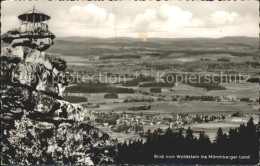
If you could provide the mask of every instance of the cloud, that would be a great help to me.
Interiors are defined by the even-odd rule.
[[[103,27],[112,28],[115,21],[115,15],[111,13],[109,13],[103,8],[97,7],[97,6],[93,4],[89,4],[85,6],[74,6],[70,7],[69,12],[63,11],[58,12],[58,16],[59,20],[58,25],[61,24],[60,27],[63,24],[64,27],[72,26],[76,26],[77,27],[82,26],[82,28],[97,27],[95,28]]]
[[[224,25],[225,26],[235,24],[239,22],[239,20],[241,17],[238,13],[234,12],[220,11],[216,11],[210,15],[210,20],[212,23],[212,24],[216,25],[220,25],[220,26]]]
[[[190,27],[201,27],[205,25],[204,21],[201,19],[197,18],[193,18],[190,22],[189,28]]]
[[[55,21],[50,22],[50,27],[57,36],[82,36],[105,37],[110,37],[114,35],[115,22],[116,16],[112,13],[107,12],[106,9],[99,7],[94,4],[87,4],[89,5],[81,6],[77,5],[69,7],[68,11],[62,10],[58,11],[56,16],[51,18],[55,19]]]
[[[192,17],[192,12],[188,11],[184,11],[180,8],[176,6],[172,6],[167,4],[165,4],[156,9],[148,9],[144,12],[145,13],[137,14],[134,20],[134,25],[136,30],[160,31],[172,31],[178,28],[184,27],[189,25],[191,21]]]
[[[137,14],[134,21],[134,28],[139,29],[137,30],[141,30],[143,29],[145,30],[150,29],[148,30],[154,29],[159,27],[156,27],[155,22],[159,21],[157,20],[156,11],[155,9],[147,9],[144,13],[140,14]]]
[[[17,16],[1,16],[1,34],[3,34],[8,31],[12,29],[19,28],[20,26],[19,20],[18,20]]]
[[[59,8],[51,14],[52,19],[49,22],[49,29],[57,36],[80,36],[103,37],[138,37],[138,32],[143,31],[147,32],[149,37],[218,37],[236,35],[254,36],[257,37],[259,29],[258,24],[259,19],[257,15],[251,13],[246,11],[242,12],[234,8],[234,10],[228,9],[216,9],[212,7],[207,8],[206,12],[201,12],[206,6],[201,6],[195,9],[182,7],[167,3],[152,7],[149,5],[137,10],[133,10],[130,5],[112,7],[113,6],[100,5],[91,3],[86,5],[80,5],[72,4],[65,8]],[[19,28],[19,21],[17,17],[19,13],[15,15],[11,13],[13,15],[2,15],[1,19],[2,23],[1,30],[2,34],[8,30],[15,28]],[[121,13],[118,15],[114,13]]]
[[[173,6],[166,4],[162,5],[157,9],[157,14],[158,18],[166,21],[167,23],[177,27],[180,27],[188,25],[191,20],[192,16],[192,12],[188,11],[184,11],[180,8],[177,6]]]
[[[207,15],[198,16],[194,17],[194,14],[190,11],[186,11],[176,6],[163,5],[158,8],[151,10],[147,10],[142,14],[137,15],[136,20],[136,29],[140,29],[140,27],[147,32],[150,37],[212,37],[235,36],[258,36],[258,23],[257,16],[255,17],[249,14],[239,14],[234,11],[229,12],[227,11],[213,11]]]

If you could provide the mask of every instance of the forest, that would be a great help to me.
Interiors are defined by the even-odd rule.
[[[215,138],[212,142],[209,138],[204,132],[200,132],[198,138],[194,136],[192,129],[188,128],[185,133],[182,128],[177,132],[173,132],[169,127],[164,134],[160,129],[151,132],[147,132],[147,141],[135,140],[118,144],[118,151],[116,159],[117,163],[142,164],[150,164],[155,163],[160,164],[185,163],[190,164],[194,163],[207,164],[232,164],[236,163],[239,164],[254,164],[258,163],[259,139],[259,130],[254,123],[252,118],[245,124],[241,124],[238,128],[230,129],[228,133],[224,133],[220,127],[218,130]],[[191,159],[187,160],[183,159],[161,159],[154,158],[154,155],[223,155],[231,156],[229,155],[238,156],[250,156],[250,159],[245,160],[238,159],[228,160],[222,159],[224,160],[215,159],[211,158],[206,160],[198,159]]]

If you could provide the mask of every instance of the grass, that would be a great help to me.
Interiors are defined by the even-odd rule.
[[[154,82],[150,83],[145,83],[139,86],[142,87],[174,87],[174,83],[161,83],[163,82],[157,83],[158,82]]]
[[[78,96],[66,96],[65,95],[64,100],[68,102],[75,103],[87,102],[89,100],[87,98]]]
[[[241,112],[254,113],[258,113],[258,109],[255,108],[255,110],[252,106],[241,103],[235,103],[215,102],[211,102],[207,101],[203,102],[195,102],[197,101],[192,102],[187,102],[143,102],[142,104],[146,105],[150,105],[152,106],[150,110],[146,110],[142,112],[145,113],[153,113],[157,114],[160,113],[164,114],[175,113],[194,113],[192,114],[199,113],[206,113],[215,114]],[[113,110],[116,112],[133,112],[135,111],[130,111],[126,108],[136,106],[140,106],[140,103],[117,103],[119,104],[107,105],[102,106],[96,110],[99,111],[109,111]]]
[[[109,59],[137,59],[142,58],[138,55],[122,55],[118,56],[114,55],[108,55],[106,56],[102,56],[99,58],[104,60]]]
[[[230,80],[226,80],[229,78],[224,77],[223,76],[221,80],[219,76],[214,77],[212,76],[203,77],[205,76],[186,74],[188,75],[175,73],[171,73],[169,74],[168,74],[163,78],[167,84],[167,82],[179,82],[190,85],[195,87],[204,88],[208,91],[215,90],[226,90],[226,88],[222,86],[221,86],[218,84],[222,82],[220,81],[227,82]],[[235,77],[230,77],[231,81],[237,78]],[[172,83],[169,85],[174,84]],[[163,83],[160,84],[163,85]],[[170,77],[170,81],[169,79]]]
[[[67,92],[72,93],[134,93],[134,90],[129,88],[114,87],[107,84],[101,83],[81,83],[76,86],[68,87],[66,89]]]
[[[226,88],[217,84],[211,83],[191,83],[189,82],[188,84],[195,87],[204,88],[208,91],[217,90],[226,90]]]
[[[135,80],[129,80],[131,81],[126,81],[126,82],[122,84],[122,86],[129,87],[134,86],[138,86],[139,84],[139,82]]]
[[[127,81],[121,85],[128,87],[129,86],[138,86],[140,82],[151,82],[155,81],[155,78],[151,76],[146,76],[140,75],[140,76],[132,80],[128,81]],[[141,88],[141,85],[140,86]]]

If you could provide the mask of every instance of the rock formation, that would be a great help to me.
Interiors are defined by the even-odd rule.
[[[68,84],[69,74],[66,70],[66,61],[56,55],[47,54],[41,51],[53,44],[53,38],[50,38],[50,33],[42,33],[40,38],[34,38],[33,34],[21,38],[19,34],[11,31],[2,36],[3,41],[10,43],[8,47],[2,49],[1,54],[1,77],[2,99],[1,104],[2,110],[1,117],[2,121],[1,142],[2,149],[1,158],[2,164],[61,164],[81,164],[92,165],[98,163],[108,163],[114,161],[115,149],[115,143],[109,136],[98,129],[83,121],[84,117],[84,110],[81,106],[72,104],[62,100],[65,88]]]

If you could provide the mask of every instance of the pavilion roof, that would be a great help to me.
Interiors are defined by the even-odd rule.
[[[25,13],[18,16],[19,19],[24,21],[37,22],[49,20],[51,17],[47,15],[36,9],[35,10],[35,6],[33,9]]]

